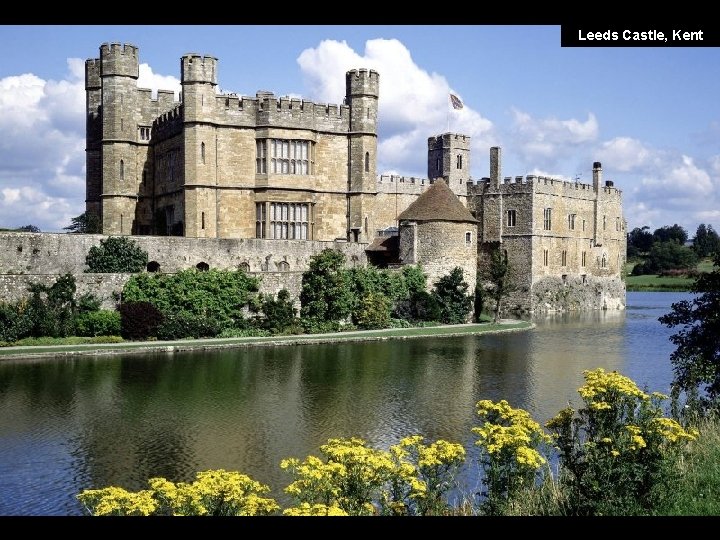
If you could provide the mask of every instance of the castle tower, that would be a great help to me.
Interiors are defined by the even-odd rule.
[[[428,178],[432,180],[436,178],[443,178],[455,195],[467,196],[467,188],[466,184],[470,178],[469,170],[470,152],[470,137],[465,135],[449,133],[428,138]]]
[[[110,235],[128,235],[132,233],[138,195],[139,184],[138,171],[142,169],[138,164],[136,148],[138,119],[137,114],[137,81],[139,68],[137,47],[129,44],[105,43],[100,48],[100,57],[102,137],[102,233]],[[88,101],[95,96],[96,87],[88,90]]]
[[[85,66],[86,112],[86,212],[101,218],[102,214],[102,202],[101,198],[102,192],[102,107],[101,63],[99,58],[87,60]]]
[[[212,190],[217,178],[216,164],[217,136],[215,122],[215,112],[217,77],[217,58],[207,55],[190,53],[181,57],[181,75],[184,131],[183,158],[184,165],[181,169],[185,177],[179,180],[186,185],[196,185],[194,189],[185,191],[184,208],[179,210],[184,221],[184,235],[189,236],[200,236],[217,235],[217,228],[207,226],[202,222],[217,223],[216,209],[202,203],[213,198]]]
[[[346,102],[350,109],[349,148],[349,211],[348,236],[350,241],[372,241],[374,225],[364,226],[365,218],[372,219],[372,207],[369,198],[376,192],[377,135],[377,124],[379,89],[379,75],[375,70],[360,69],[348,71],[346,75]]]

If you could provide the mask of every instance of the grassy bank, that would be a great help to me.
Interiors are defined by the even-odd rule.
[[[97,339],[95,338],[60,338],[52,344],[24,345],[5,347],[0,348],[0,358],[45,356],[75,354],[117,354],[140,353],[157,351],[170,352],[216,349],[249,346],[270,346],[293,345],[312,343],[331,343],[343,341],[355,341],[416,338],[429,337],[447,337],[476,334],[532,329],[532,323],[525,321],[505,321],[497,324],[487,323],[386,329],[381,330],[354,331],[320,334],[278,335],[267,337],[220,338],[204,339],[191,339],[172,341],[125,341],[118,343],[76,343],[78,339]]]
[[[625,266],[625,278],[627,291],[634,292],[640,291],[651,292],[689,292],[695,279],[691,277],[682,276],[676,277],[652,275],[644,275],[634,276],[630,274],[638,261],[629,261]],[[714,270],[713,261],[708,258],[700,261],[695,269],[699,272],[710,272]]]
[[[720,516],[720,420],[705,422],[700,428],[700,437],[689,445],[688,453],[683,460],[678,463],[679,478],[674,485],[674,496],[665,507],[660,509],[659,514],[664,515],[705,516]]]
[[[626,291],[668,292],[674,291],[679,292],[690,291],[690,288],[694,282],[694,278],[682,277],[663,277],[655,275],[628,276],[626,278]]]

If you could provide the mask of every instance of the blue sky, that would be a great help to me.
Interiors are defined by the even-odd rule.
[[[0,71],[0,227],[35,224],[45,231],[58,231],[84,210],[84,59],[98,56],[102,42],[130,42],[140,47],[141,87],[179,89],[179,57],[187,52],[207,53],[219,58],[219,88],[247,96],[261,89],[321,102],[341,103],[344,91],[344,71],[358,67],[372,67],[380,71],[379,172],[426,176],[426,137],[452,129],[472,136],[471,174],[475,179],[488,175],[489,146],[498,145],[503,149],[503,176],[538,174],[590,182],[592,161],[602,161],[605,176],[624,192],[624,209],[629,228],[681,223],[692,235],[700,222],[720,225],[720,48],[560,48],[560,26],[182,26],[1,26],[0,44],[5,52]],[[461,111],[448,112],[448,92],[458,94],[466,105]]]

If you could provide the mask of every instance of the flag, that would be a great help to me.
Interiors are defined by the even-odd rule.
[[[450,94],[450,98],[453,108],[457,110],[458,109],[462,109],[464,105],[463,104],[459,97],[451,93]]]

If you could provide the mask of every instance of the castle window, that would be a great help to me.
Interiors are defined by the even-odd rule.
[[[601,262],[601,266],[602,268],[606,268],[607,266],[607,258],[605,253],[603,253]]]
[[[366,152],[365,155],[365,172],[370,172],[370,159],[369,152]]]
[[[507,211],[507,222],[506,222],[508,227],[512,227],[516,226],[516,210],[512,209]]]
[[[266,203],[256,203],[256,238],[266,238]]]
[[[458,169],[462,169],[462,155],[458,154],[460,155],[457,155],[457,159],[456,168]]]
[[[564,249],[561,253],[561,266],[567,266],[567,251],[565,250]]]
[[[123,181],[124,181],[125,177],[125,171],[124,164],[124,160],[121,159],[120,162],[120,180]]]
[[[266,166],[266,140],[262,139],[256,141],[256,174],[266,174],[267,171]]]
[[[205,164],[205,144],[203,141],[201,144],[201,160],[202,164]]]
[[[139,139],[142,141],[149,141],[151,136],[151,128],[146,126],[139,126]]]
[[[616,217],[616,231],[620,231],[620,218],[618,217]]]
[[[196,265],[196,269],[202,272],[207,272],[209,269],[209,264],[203,261],[201,261]]]
[[[201,229],[205,230],[205,213],[203,212],[201,212]]]
[[[551,230],[552,222],[552,209],[550,208],[545,208],[544,211],[544,230]]]
[[[436,170],[439,172],[441,169],[441,162],[440,158],[437,158],[436,161]]]
[[[160,268],[160,264],[156,261],[151,261],[147,264],[146,268],[148,272],[158,272]]]
[[[284,174],[307,175],[312,173],[312,164],[313,142],[304,140],[290,140],[268,139],[268,143],[270,147],[271,161],[270,172],[276,174]]]
[[[466,245],[470,245],[472,242],[472,233],[468,231],[468,232],[465,233],[465,241]]]
[[[366,108],[366,118],[369,119],[371,118],[370,113],[370,108],[368,108],[370,107]]]
[[[603,219],[603,230],[606,230],[606,217],[604,214]]]
[[[311,208],[309,203],[256,203],[256,238],[283,239],[299,239],[306,240],[312,238]]]
[[[586,222],[583,218],[582,223],[582,230],[584,233],[585,229]]]
[[[544,266],[548,266],[549,254],[547,249],[546,248],[543,252],[543,264]]]
[[[569,214],[568,217],[568,229],[570,230],[574,230],[575,228],[575,222],[576,214]]]
[[[249,272],[250,270],[250,266],[248,262],[243,262],[238,265],[238,269],[243,271],[245,272]]]
[[[581,257],[581,266],[584,267],[586,266],[586,251],[583,251]]]
[[[283,272],[291,271],[290,270],[290,266],[288,262],[286,261],[280,261],[276,264],[278,271]]]

